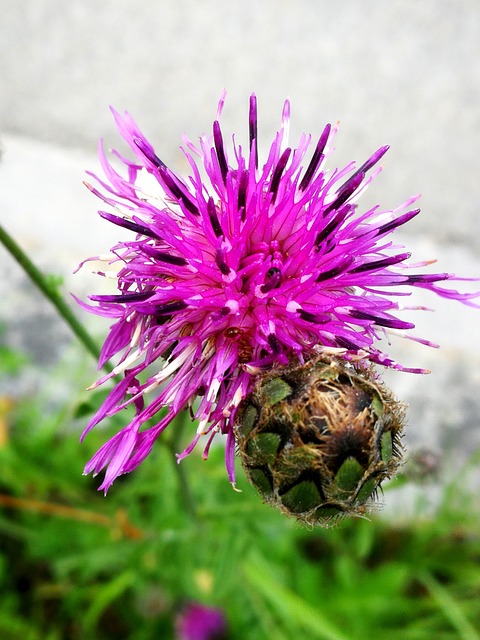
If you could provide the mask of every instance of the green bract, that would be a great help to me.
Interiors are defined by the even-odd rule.
[[[236,434],[243,466],[250,481],[254,484],[265,500],[305,523],[327,525],[336,517],[344,515],[364,515],[373,502],[382,481],[394,474],[401,461],[400,438],[404,422],[404,408],[375,376],[371,368],[360,366],[335,358],[321,357],[306,364],[276,369],[259,378],[254,390],[243,402],[236,421]]]

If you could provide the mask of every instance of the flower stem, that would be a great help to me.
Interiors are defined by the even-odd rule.
[[[198,522],[198,517],[195,500],[191,490],[185,470],[185,466],[180,463],[175,459],[175,455],[178,451],[186,422],[185,418],[187,414],[187,410],[178,416],[173,424],[172,435],[167,445],[172,454],[174,461],[174,468],[177,475],[179,487],[179,492],[186,511],[194,522]]]
[[[0,494],[0,506],[16,509],[36,512],[46,515],[61,517],[73,520],[112,528],[113,529],[119,529],[126,538],[138,540],[144,537],[144,532],[129,522],[125,511],[120,509],[116,513],[114,517],[93,511],[62,504],[59,504],[27,498],[23,498],[12,496],[5,494]]]
[[[28,275],[32,281],[51,303],[56,309],[58,313],[70,328],[74,334],[82,343],[90,354],[98,361],[100,354],[100,350],[96,342],[85,329],[75,316],[61,295],[58,289],[58,285],[51,279],[40,271],[21,248],[4,228],[0,224],[0,241]]]

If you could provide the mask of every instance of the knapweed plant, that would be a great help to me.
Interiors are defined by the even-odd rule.
[[[90,258],[103,263],[97,273],[116,279],[118,293],[94,295],[82,307],[114,320],[100,356],[100,367],[116,356],[116,367],[92,386],[115,379],[115,385],[83,434],[131,404],[136,414],[86,465],[85,473],[106,471],[100,489],[107,490],[119,475],[133,471],[151,451],[156,439],[181,412],[188,410],[199,425],[189,447],[177,456],[181,462],[202,439],[205,459],[216,434],[224,434],[226,467],[230,483],[235,484],[234,457],[238,450],[247,475],[266,500],[308,523],[324,523],[341,514],[363,514],[382,481],[398,468],[404,409],[378,379],[375,365],[417,373],[423,370],[397,364],[384,350],[390,333],[409,337],[414,324],[401,318],[405,298],[415,288],[426,289],[440,296],[473,305],[478,293],[466,294],[448,287],[448,281],[460,280],[451,274],[422,272],[429,261],[410,263],[410,253],[392,242],[392,233],[420,213],[414,196],[392,211],[375,206],[365,211],[356,202],[381,169],[377,165],[389,147],[380,147],[358,169],[353,162],[341,169],[328,169],[336,129],[327,123],[314,147],[310,135],[302,135],[295,149],[288,144],[290,103],[284,103],[281,126],[265,158],[259,158],[256,97],[251,95],[249,113],[249,136],[243,146],[235,139],[227,151],[219,121],[224,101],[222,96],[211,136],[202,135],[197,145],[186,139],[182,150],[190,166],[190,176],[184,179],[165,165],[129,115],[112,112],[120,133],[133,150],[134,160],[115,153],[111,163],[100,146],[100,161],[105,176],[87,187],[107,205],[99,214],[107,221],[131,231],[131,238],[114,246],[109,257]],[[433,346],[429,341],[412,336],[414,340]]]

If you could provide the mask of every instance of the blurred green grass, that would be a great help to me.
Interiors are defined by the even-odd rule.
[[[480,640],[480,518],[478,499],[460,476],[447,486],[435,513],[393,523],[379,513],[368,520],[343,521],[334,529],[305,529],[264,505],[238,469],[240,493],[234,492],[227,480],[221,447],[214,448],[207,463],[197,451],[182,463],[182,472],[191,490],[195,513],[185,507],[185,497],[168,433],[138,470],[117,480],[106,498],[96,490],[100,480],[82,476],[83,464],[117,427],[112,421],[107,429],[96,429],[81,446],[77,439],[86,418],[102,400],[102,393],[76,393],[83,386],[82,374],[64,365],[55,375],[70,378],[71,398],[60,406],[50,401],[48,390],[55,386],[55,379],[45,381],[43,393],[18,398],[14,405],[4,397],[2,422],[5,436],[0,452],[0,637],[8,640],[119,639],[146,640],[175,638],[174,619],[185,603],[193,600],[224,609],[231,639],[253,640],[310,638],[324,640],[364,640],[383,637],[393,640]],[[11,351],[2,360],[1,375],[15,376],[26,361]]]

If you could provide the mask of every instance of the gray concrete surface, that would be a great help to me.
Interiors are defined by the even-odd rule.
[[[184,130],[194,137],[210,127],[219,93],[224,87],[230,92],[224,117],[225,130],[246,131],[247,98],[252,90],[258,94],[262,133],[268,141],[277,125],[282,102],[287,95],[293,100],[293,136],[303,131],[318,132],[326,120],[342,121],[337,147],[339,163],[352,158],[360,160],[383,143],[392,145],[380,187],[382,199],[395,204],[412,192],[423,191],[426,215],[415,224],[411,233],[430,233],[442,241],[463,242],[480,249],[477,215],[480,133],[480,3],[476,0],[392,0],[387,3],[376,0],[258,0],[142,0],[70,0],[1,0],[0,51],[0,121],[2,130],[69,147],[79,146],[93,151],[100,135],[110,143],[116,138],[107,105],[131,111],[169,163],[176,159],[178,141]]]
[[[67,289],[81,294],[101,288],[102,282],[85,275],[71,276],[80,259],[105,250],[117,239],[118,231],[96,217],[97,203],[81,184],[85,168],[98,169],[95,146],[102,135],[108,146],[120,146],[107,105],[130,111],[168,165],[182,167],[178,146],[184,131],[193,139],[211,127],[221,89],[229,91],[223,119],[224,136],[235,130],[239,139],[246,139],[248,94],[258,93],[261,140],[266,146],[277,128],[284,97],[292,99],[292,143],[303,130],[318,135],[326,121],[341,121],[332,164],[341,165],[354,158],[360,162],[383,143],[391,144],[384,170],[363,201],[395,206],[414,193],[422,192],[422,215],[406,228],[401,237],[421,257],[440,257],[439,269],[480,276],[479,248],[480,148],[480,5],[479,0],[393,0],[387,3],[376,0],[295,0],[201,0],[143,0],[70,0],[0,0],[0,143],[4,154],[0,166],[0,219],[44,269],[64,275]],[[421,378],[396,372],[387,376],[397,394],[411,403],[409,439],[463,455],[479,446],[480,382],[479,312],[429,297],[421,301],[439,311],[416,318],[419,333],[443,344],[438,352],[410,342],[394,348],[404,363],[432,368],[433,374]],[[69,337],[45,302],[31,289],[17,267],[0,248],[0,316],[7,325],[6,339],[31,351],[35,363],[52,368]]]

